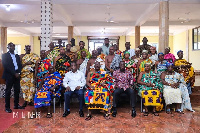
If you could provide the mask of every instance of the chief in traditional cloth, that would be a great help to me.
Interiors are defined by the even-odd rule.
[[[113,45],[115,50],[115,54],[121,55],[120,56],[121,58],[124,54],[120,49],[119,51],[119,46],[116,44]]]
[[[167,113],[171,113],[169,104],[176,103],[176,112],[183,114],[183,109],[187,109],[191,111],[195,111],[192,108],[190,101],[190,99],[187,87],[186,86],[186,82],[185,84],[184,77],[180,74],[178,73],[173,71],[173,63],[168,63],[167,66],[167,71],[162,73],[161,75],[161,79],[164,86],[163,89],[163,94],[165,101],[165,102],[167,106]]]
[[[51,66],[51,60],[47,58],[46,57],[45,51],[43,49],[40,53],[40,58],[41,59],[37,60],[35,67],[35,76],[37,79],[36,78],[37,84],[37,88],[39,88],[39,86],[45,74],[48,72],[49,66]]]
[[[135,64],[137,64],[134,60],[130,59],[130,54],[127,50],[124,54],[125,54],[124,57],[123,61],[125,62],[125,66],[126,70],[129,70],[133,75],[134,81],[135,83],[136,75],[137,65]]]
[[[152,64],[152,62],[148,57],[148,51],[147,50],[143,50],[142,53],[142,59],[138,62],[137,67],[137,75],[139,75],[139,72],[143,72],[145,69],[145,64],[148,63]]]
[[[167,63],[169,63],[165,60],[164,59],[164,55],[162,52],[158,54],[158,59],[159,59],[155,64],[155,72],[160,76],[162,72],[166,71],[167,69]]]
[[[170,63],[174,63],[174,62],[176,59],[174,55],[170,53],[170,47],[166,47],[168,48],[165,48],[165,52],[164,59],[168,61]]]
[[[90,52],[86,49],[84,48],[85,44],[85,42],[81,41],[79,43],[80,49],[77,53],[78,59],[79,59],[83,58],[81,56],[81,52],[84,51],[86,52],[86,58],[90,59],[91,57],[91,56]]]
[[[95,62],[95,71],[93,72],[89,72],[88,74],[86,83],[88,87],[85,96],[85,103],[88,107],[88,111],[91,109],[101,109],[105,111],[105,113],[104,117],[107,119],[109,119],[109,114],[112,107],[112,102],[113,84],[114,84],[113,81],[112,77],[111,77],[107,74],[105,74],[105,71],[100,71],[100,64],[99,62]],[[90,120],[91,118],[91,112],[88,112],[88,114],[86,118],[86,120]]]
[[[157,48],[152,46],[150,49],[149,59],[153,60],[152,61],[152,65],[155,65],[156,61],[158,61],[158,57],[156,49]],[[155,68],[155,67],[154,66],[154,68]]]
[[[186,85],[187,83],[188,93],[191,94],[192,92],[192,88],[194,88],[195,77],[194,73],[194,69],[191,65],[191,63],[190,63],[184,59],[183,58],[183,51],[181,50],[180,49],[177,53],[177,54],[179,58],[180,59],[175,60],[175,67],[177,72],[181,74],[182,74],[185,79]]]
[[[70,57],[71,61],[76,61],[77,60],[77,56],[76,52],[73,51],[72,53],[73,48],[72,50],[71,45],[72,44],[67,44],[66,47],[66,55]]]
[[[79,72],[80,70],[86,77],[87,63],[89,60],[90,59],[86,58],[86,53],[87,52],[83,51],[82,50],[81,55],[82,58],[77,60],[77,67],[79,68]]]
[[[140,53],[140,49],[138,48],[135,49],[135,54],[132,58],[137,64],[141,58]]]
[[[60,55],[54,59],[54,65],[55,71],[59,72],[62,77],[64,78],[66,72],[67,73],[69,71],[70,67],[71,61],[70,57],[65,54],[65,50],[64,47],[60,47]]]
[[[156,73],[151,70],[151,65],[150,63],[146,63],[145,66],[145,71],[141,72],[140,73],[138,77],[137,81],[139,85],[138,86],[138,95],[141,96],[144,104],[145,108],[144,116],[148,116],[148,106],[153,106],[153,114],[156,116],[160,115],[156,112],[156,107],[162,108],[161,107],[161,100],[162,96],[161,95],[163,86],[160,78]]]
[[[56,49],[53,42],[52,41],[49,45],[50,51],[49,49],[46,53],[48,59],[50,59],[51,63],[52,67],[53,66],[53,62],[56,57],[60,54],[58,49]]]
[[[34,74],[35,68],[35,64],[39,58],[40,57],[36,54],[32,53],[30,53],[31,49],[31,46],[30,45],[26,45],[25,48],[26,54],[23,55],[21,61],[22,59],[22,65],[21,78],[20,85],[21,83],[21,88],[23,93],[23,97],[25,102],[23,105],[23,107],[26,107],[28,101],[31,104],[33,101],[33,97],[35,93],[35,85],[34,81],[35,79]]]
[[[121,55],[115,54],[114,53],[114,48],[112,45],[109,49],[109,54],[110,55],[106,56],[105,60],[105,64],[107,72],[107,73],[112,74],[113,72],[114,71],[120,68],[119,67],[120,61],[123,59],[119,56]]]
[[[62,78],[59,72],[54,72],[54,70],[53,66],[50,66],[48,70],[49,72],[45,75],[43,80],[38,90],[35,95],[34,102],[34,106],[36,109],[44,106],[48,106],[48,109],[47,118],[51,118],[52,116],[51,111],[50,113],[50,108],[51,102],[53,97],[58,97],[58,99],[61,95],[62,86],[61,88],[62,80]]]

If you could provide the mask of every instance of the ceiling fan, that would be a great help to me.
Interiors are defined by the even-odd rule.
[[[32,22],[32,24],[36,22],[37,21],[33,19],[29,21],[27,19],[28,15],[26,14],[24,15],[25,17],[24,21],[19,21],[26,24],[31,24]]]
[[[187,18],[177,18],[182,21],[180,22],[183,23],[187,23],[191,21],[191,19]]]

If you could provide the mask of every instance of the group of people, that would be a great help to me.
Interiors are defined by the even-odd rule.
[[[106,38],[103,46],[92,51],[92,55],[85,47],[85,43],[82,41],[79,42],[79,47],[72,47],[71,44],[67,44],[65,49],[60,43],[59,46],[55,47],[54,43],[50,43],[49,46],[50,50],[46,51],[41,49],[40,58],[37,54],[31,53],[31,45],[25,45],[25,54],[19,56],[14,54],[15,46],[13,43],[9,43],[8,46],[9,52],[3,54],[2,59],[4,70],[3,78],[6,80],[5,103],[5,111],[11,114],[10,103],[10,95],[12,86],[14,85],[15,98],[14,103],[14,109],[22,109],[29,105],[34,105],[36,112],[39,107],[47,106],[48,108],[47,118],[53,117],[50,108],[51,102],[54,97],[59,98],[64,97],[65,103],[65,110],[63,116],[64,118],[70,114],[70,99],[73,94],[77,94],[79,101],[79,113],[80,117],[84,117],[83,107],[85,103],[89,111],[85,119],[89,121],[92,117],[91,113],[93,109],[99,109],[103,110],[105,119],[109,119],[111,113],[114,118],[117,114],[117,105],[119,104],[120,94],[125,93],[130,101],[131,109],[132,107],[131,116],[136,118],[136,112],[135,107],[137,94],[140,96],[144,106],[144,116],[148,116],[149,112],[149,107],[153,107],[153,115],[158,116],[158,111],[162,111],[164,102],[167,107],[166,112],[171,114],[170,105],[174,103],[176,104],[176,112],[183,114],[183,109],[194,111],[191,106],[189,95],[191,93],[195,83],[194,70],[190,63],[183,59],[183,50],[177,51],[178,59],[171,53],[169,47],[165,49],[165,53],[157,53],[156,48],[146,43],[149,41],[144,36],[142,45],[135,49],[130,48],[130,42],[125,43],[126,51],[120,51],[118,45],[109,45],[109,38]],[[23,93],[24,103],[21,107],[19,104],[19,97],[20,87]]]

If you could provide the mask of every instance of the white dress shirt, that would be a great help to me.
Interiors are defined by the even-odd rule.
[[[9,52],[13,61],[13,63],[16,71],[18,68],[18,67],[16,59],[15,54],[13,54]]]
[[[82,71],[77,70],[74,74],[72,71],[70,71],[66,73],[64,78],[63,80],[63,84],[65,88],[70,87],[71,91],[74,91],[77,86],[78,86],[82,87],[79,89],[83,89],[84,85],[85,87],[86,81],[85,76]]]

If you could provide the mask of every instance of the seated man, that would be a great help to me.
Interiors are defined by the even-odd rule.
[[[42,81],[38,90],[35,95],[34,101],[34,105],[36,110],[36,112],[38,112],[37,109],[44,106],[48,106],[48,112],[46,117],[49,118],[53,117],[52,116],[51,111],[50,113],[50,109],[51,101],[52,97],[60,97],[61,95],[62,86],[61,88],[62,80],[62,78],[58,72],[54,72],[54,70],[53,66],[49,66],[48,70],[49,72],[45,75],[43,80]],[[38,116],[34,116],[34,118],[36,117]]]
[[[88,74],[86,82],[88,87],[86,92],[85,99],[85,104],[87,104],[88,105],[88,114],[86,118],[86,120],[90,120],[91,118],[91,113],[89,110],[92,109],[101,109],[105,111],[105,116],[104,114],[105,119],[109,119],[109,115],[112,105],[112,101],[113,83],[114,85],[113,81],[112,77],[111,77],[107,74],[105,74],[105,71],[100,71],[100,62],[95,62],[95,70],[88,73]]]
[[[167,111],[165,111],[169,114],[170,112],[171,114],[169,105],[173,103],[175,103],[177,104],[176,111],[177,112],[182,114],[183,113],[183,109],[187,109],[191,111],[193,111],[191,105],[189,96],[188,92],[184,79],[182,75],[178,73],[173,71],[173,63],[168,63],[167,66],[167,70],[161,74],[161,79],[164,86],[163,90],[163,94],[165,101],[165,102],[167,106]],[[181,105],[182,103],[182,107]]]
[[[63,115],[63,117],[65,117],[70,114],[70,98],[74,93],[78,95],[79,101],[79,113],[80,117],[84,117],[83,108],[84,94],[83,87],[84,87],[86,83],[85,76],[81,71],[77,70],[77,66],[76,62],[72,62],[71,65],[71,71],[69,71],[69,72],[65,74],[65,76],[63,80],[63,86],[66,88],[64,96],[65,98],[65,111]]]
[[[131,116],[134,117],[136,116],[136,112],[135,108],[136,98],[135,91],[132,87],[133,83],[133,76],[130,71],[126,70],[125,69],[125,62],[123,61],[121,61],[119,67],[120,65],[120,69],[113,72],[113,77],[115,80],[115,89],[113,95],[113,111],[112,116],[115,117],[116,117],[117,111],[116,109],[117,105],[117,99],[118,99],[120,94],[124,92],[128,94],[130,98],[132,110],[132,112]]]
[[[153,106],[153,113],[155,116],[159,116],[158,112],[157,114],[156,111],[156,106],[161,106],[161,97],[160,90],[162,93],[162,88],[163,86],[161,82],[160,78],[155,72],[151,71],[151,65],[150,63],[146,63],[145,66],[145,71],[141,72],[138,77],[137,81],[139,85],[138,90],[139,90],[138,95],[141,96],[144,104],[145,108],[144,116],[148,116],[148,106]]]
[[[66,47],[66,54],[69,58],[70,56],[71,61],[76,61],[77,60],[77,56],[76,52],[72,52],[71,49],[71,44],[67,44]]]
[[[108,73],[112,74],[113,72],[114,71],[118,69],[119,69],[119,64],[122,59],[121,59],[120,55],[114,53],[114,46],[111,46],[109,49],[109,55],[106,56],[105,61],[105,66],[107,70]]]

